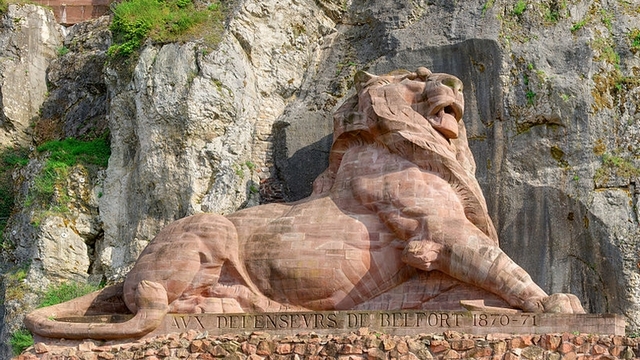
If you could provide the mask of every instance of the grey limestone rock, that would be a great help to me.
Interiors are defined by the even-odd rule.
[[[503,249],[547,291],[576,293],[589,312],[612,312],[626,315],[630,331],[638,331],[640,314],[640,249],[638,180],[640,173],[640,52],[632,36],[640,27],[640,10],[634,2],[592,1],[527,1],[523,9],[508,1],[428,1],[240,0],[218,47],[212,51],[204,43],[146,44],[130,73],[116,66],[100,68],[99,63],[109,42],[107,31],[96,23],[77,24],[64,42],[70,53],[52,62],[43,60],[30,71],[29,82],[42,83],[47,67],[51,93],[43,108],[43,119],[54,119],[61,134],[77,136],[92,128],[111,131],[112,154],[101,191],[99,178],[90,178],[94,204],[75,214],[74,231],[80,237],[76,253],[60,255],[75,260],[59,272],[66,278],[104,276],[111,282],[123,277],[143,248],[166,223],[197,212],[227,213],[263,202],[301,199],[310,193],[312,180],[325,168],[331,139],[332,113],[353,91],[353,74],[362,69],[379,74],[399,68],[414,69],[421,66],[458,76],[465,84],[467,136],[477,164],[476,175],[482,187]],[[8,105],[10,81],[28,83],[19,63],[18,29],[6,19],[0,35],[3,103]],[[34,273],[49,278],[49,242],[63,243],[61,234],[71,228],[54,217],[46,220],[48,235],[36,246],[34,241],[16,249],[16,257],[23,260],[39,251]],[[4,104],[1,120],[8,126],[0,136],[0,144],[23,143],[30,119],[36,115],[46,89],[30,90],[41,94],[24,120],[16,120]],[[62,40],[52,22],[47,45],[36,48],[48,60]],[[17,237],[32,240],[36,235],[26,226],[14,225]],[[18,213],[12,220],[14,224],[31,222]],[[62,113],[53,111],[58,103],[66,104]],[[59,71],[73,63],[72,72]]]

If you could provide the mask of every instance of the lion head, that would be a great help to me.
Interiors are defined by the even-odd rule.
[[[497,235],[488,214],[485,200],[475,177],[475,163],[466,138],[466,130],[462,118],[464,110],[463,83],[456,77],[448,74],[434,73],[421,66],[414,72],[402,70],[378,76],[360,70],[355,76],[356,93],[348,99],[334,114],[334,125],[333,142],[329,157],[329,167],[314,183],[314,195],[320,195],[331,188],[344,154],[351,146],[374,142],[417,164],[420,168],[437,173],[451,184],[458,193],[464,205],[467,218],[497,243]]]

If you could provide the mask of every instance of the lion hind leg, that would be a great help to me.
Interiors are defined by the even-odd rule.
[[[65,306],[55,306],[39,309],[29,314],[25,319],[25,326],[34,333],[44,337],[74,339],[83,339],[88,338],[109,340],[140,337],[156,329],[161,323],[169,308],[168,303],[167,293],[163,286],[157,283],[149,281],[142,281],[137,288],[135,297],[138,310],[134,317],[123,323],[90,323],[60,322],[55,320],[56,317],[73,316],[80,316],[84,315],[81,308],[67,302]],[[98,292],[86,296],[80,303],[81,304],[92,297],[98,297]]]

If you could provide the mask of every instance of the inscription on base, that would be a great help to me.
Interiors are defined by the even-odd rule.
[[[191,329],[212,331],[216,333],[247,331],[282,330],[303,331],[332,330],[341,330],[352,331],[364,327],[386,331],[393,329],[410,329],[420,332],[466,329],[470,327],[481,328],[490,327],[499,332],[501,327],[538,327],[540,314],[519,313],[515,314],[496,314],[461,312],[417,311],[384,311],[331,312],[239,314],[220,314],[168,315],[165,319],[165,330],[180,332]]]
[[[147,336],[192,330],[207,331],[212,335],[261,331],[267,331],[274,334],[293,334],[306,332],[325,333],[335,333],[355,331],[361,327],[390,334],[407,335],[422,333],[436,333],[450,330],[472,334],[509,333],[520,333],[539,334],[565,331],[570,328],[574,331],[597,334],[624,334],[625,323],[623,318],[615,315],[591,314],[571,315],[561,314],[503,313],[463,312],[404,310],[397,311],[336,311],[314,312],[263,313],[255,314],[170,314],[166,315],[161,326]]]

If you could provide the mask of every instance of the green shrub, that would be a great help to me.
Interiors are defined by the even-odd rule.
[[[57,52],[58,56],[63,56],[69,53],[70,49],[65,46],[60,46],[62,47],[57,48]]]
[[[633,29],[629,32],[628,36],[631,42],[631,51],[634,53],[640,52],[640,29],[635,28],[637,29]]]
[[[215,2],[206,7],[202,6],[196,6],[192,0],[125,0],[117,5],[114,10],[113,19],[110,29],[113,35],[113,45],[109,48],[108,53],[111,57],[127,57],[139,49],[147,38],[159,43],[190,40],[199,37],[209,38],[209,42],[216,42],[222,30],[222,24],[225,14],[219,2]]]
[[[72,138],[68,138],[60,141],[52,141],[42,144],[37,148],[38,152],[50,152],[48,163],[59,163],[58,166],[66,165],[67,166],[72,166],[79,163],[91,164],[103,167],[107,166],[110,153],[110,145],[106,136],[90,141],[83,141]]]
[[[57,204],[51,202],[56,187],[66,179],[69,169],[77,164],[90,165],[98,166],[104,169],[107,165],[110,154],[110,145],[106,136],[89,141],[83,141],[72,138],[68,138],[60,141],[51,141],[43,144],[36,149],[39,153],[48,152],[49,156],[43,168],[40,173],[34,180],[33,192],[28,197],[25,202],[26,207],[34,203],[34,200],[50,209]],[[60,200],[66,203],[69,198],[61,194]],[[64,204],[58,204],[60,208],[64,208]]]
[[[0,152],[0,234],[4,231],[8,220],[13,211],[14,205],[14,193],[12,173],[18,167],[26,166],[29,162],[28,155],[29,151],[25,148],[7,148]]]
[[[526,1],[522,0],[518,0],[514,6],[512,13],[517,16],[520,16],[526,9],[527,5]]]
[[[98,290],[102,287],[100,285],[86,284],[82,284],[69,282],[50,286],[49,287],[43,296],[38,306],[38,308],[59,304],[76,298]]]
[[[25,349],[34,344],[33,335],[27,330],[17,330],[11,334],[10,342],[14,355],[18,355],[24,351]]]
[[[530,106],[535,104],[536,93],[531,90],[528,90],[525,95],[526,95],[527,100],[527,104],[530,105]]]
[[[587,21],[587,19],[583,19],[578,22],[572,25],[573,26],[569,29],[572,33],[577,31],[586,25]]]

